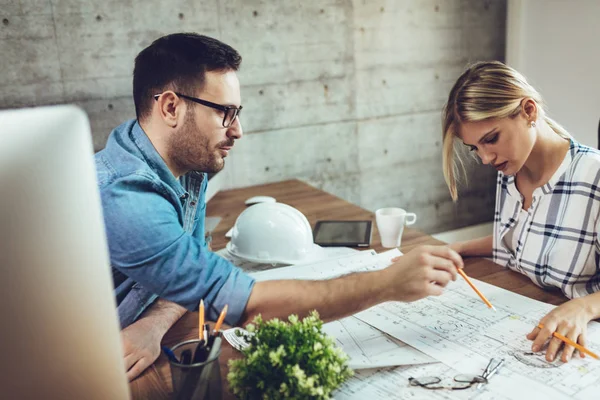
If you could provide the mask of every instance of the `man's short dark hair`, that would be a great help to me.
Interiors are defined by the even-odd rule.
[[[216,39],[192,33],[176,33],[159,38],[137,55],[133,75],[133,94],[136,112],[138,121],[149,115],[152,107],[153,95],[160,93],[165,90],[179,91],[193,96],[196,89],[201,88],[207,71],[225,71],[230,70],[237,71],[241,62],[241,57],[237,51],[230,46]]]

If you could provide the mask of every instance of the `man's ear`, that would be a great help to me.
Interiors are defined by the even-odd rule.
[[[538,115],[538,106],[536,102],[532,98],[528,97],[523,99],[521,103],[523,115],[528,122],[537,121]]]
[[[173,91],[165,91],[157,99],[159,113],[165,124],[172,128],[176,128],[180,121],[179,121],[185,113],[185,104],[180,97],[176,95]]]

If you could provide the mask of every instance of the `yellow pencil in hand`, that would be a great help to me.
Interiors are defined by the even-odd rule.
[[[495,311],[496,311],[495,307],[491,304],[483,294],[477,289],[463,270],[462,268],[458,268],[457,270],[458,272],[478,295],[487,306]]]
[[[588,349],[582,346],[561,334],[557,332],[553,332],[553,336],[564,342],[569,345],[572,346],[582,353],[583,353],[587,354],[596,359],[599,359],[599,356]],[[541,329],[545,328],[543,324],[540,324],[537,326]]]

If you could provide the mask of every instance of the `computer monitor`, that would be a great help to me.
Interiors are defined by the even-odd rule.
[[[0,315],[2,323],[0,339],[0,399],[129,399],[129,389],[126,377],[104,227],[93,159],[93,149],[88,119],[83,111],[73,106],[56,106],[0,112]]]

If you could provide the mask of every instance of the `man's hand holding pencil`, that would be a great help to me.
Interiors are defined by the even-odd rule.
[[[410,302],[432,295],[437,296],[441,295],[449,282],[457,279],[457,268],[463,268],[462,258],[453,250],[445,246],[422,246],[407,253],[403,256],[392,259],[393,264],[385,270],[390,276],[389,282],[393,284],[392,288],[394,292],[391,296],[394,300]]]

